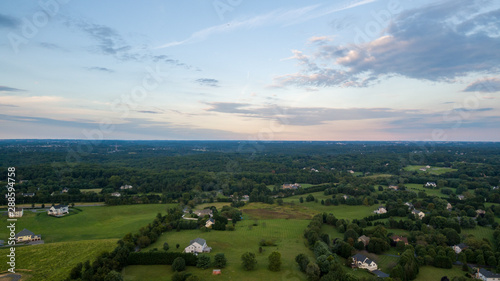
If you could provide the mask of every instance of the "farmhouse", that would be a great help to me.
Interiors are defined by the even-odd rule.
[[[356,254],[351,257],[352,261],[352,266],[360,268],[367,269],[370,271],[377,270],[377,265],[376,263],[365,256],[361,254],[357,253],[359,254]]]
[[[500,274],[496,273],[493,273],[483,268],[479,269],[478,270],[475,277],[478,279],[480,279],[486,281],[499,281],[500,279]]]
[[[387,213],[387,210],[382,206],[380,206],[377,210],[373,211],[374,213],[379,214],[383,214]]]
[[[64,188],[61,192],[62,193],[68,193],[69,189],[68,188]]]
[[[197,210],[193,212],[195,214],[200,217],[204,217],[208,215],[208,216],[212,217],[213,215],[212,210],[210,209],[205,209],[201,210]]]
[[[301,187],[301,185],[297,183],[292,184],[288,183],[286,183],[282,185],[282,189],[299,189],[297,188]]]
[[[357,239],[358,243],[360,241],[365,245],[363,246],[367,246],[369,243],[370,239],[371,238],[364,235],[363,235],[361,236]]]
[[[427,182],[425,185],[425,187],[435,187],[438,185],[434,182]]]
[[[24,212],[23,208],[14,208],[14,211],[13,212],[9,211],[8,214],[9,218],[13,218],[22,217]]]
[[[208,247],[206,243],[206,240],[201,238],[197,238],[195,239],[190,241],[190,245],[185,248],[184,252],[189,253],[208,253],[211,251],[211,247]]]
[[[452,248],[455,252],[457,254],[461,253],[464,250],[468,248],[468,247],[465,243],[462,243],[452,246]]]
[[[134,187],[130,185],[124,185],[120,187],[120,190],[124,190],[131,189]]]
[[[420,219],[423,219],[421,218],[425,217],[425,213],[424,213],[421,211],[414,209],[413,211],[412,209],[412,214],[413,214]]]
[[[408,245],[408,241],[407,237],[405,237],[397,235],[394,235],[390,237],[393,241],[397,243],[397,242],[402,241],[406,244],[404,245]]]
[[[41,240],[41,235],[36,235],[32,232],[26,229],[24,229],[15,235],[16,242],[28,242]]]
[[[67,205],[57,205],[55,206],[51,206],[48,211],[48,215],[61,216],[66,214],[69,213],[69,209]]]
[[[205,226],[205,227],[209,228],[210,227],[214,224],[215,224],[215,222],[213,218],[211,218],[207,220]]]

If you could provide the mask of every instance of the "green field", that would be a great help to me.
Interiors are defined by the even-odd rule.
[[[129,232],[136,232],[139,228],[144,226],[153,221],[158,212],[165,214],[167,205],[171,207],[176,206],[176,204],[148,204],[146,205],[102,206],[96,207],[79,207],[82,211],[71,215],[59,218],[48,216],[45,212],[41,213],[34,213],[30,211],[25,211],[23,217],[18,219],[16,226],[16,232],[21,231],[24,227],[37,234],[41,234],[45,243],[86,240],[115,238],[119,239]],[[8,233],[2,230],[0,239],[7,240]],[[0,226],[2,229],[6,229],[7,221],[2,219]]]
[[[440,197],[445,198],[449,198],[449,196],[440,192],[440,189],[438,189],[424,188],[422,184],[415,184],[409,183],[404,185],[408,188],[406,189],[414,191],[417,193],[420,191],[425,191],[428,195]],[[449,187],[445,187],[443,188],[451,189],[454,194],[456,190],[457,189]]]
[[[156,248],[161,249],[164,242],[168,242],[172,251],[183,251],[192,239],[199,237],[206,240],[208,246],[212,248],[211,257],[217,253],[224,253],[228,261],[228,266],[222,270],[222,276],[212,276],[212,269],[203,270],[188,266],[188,272],[193,272],[204,280],[283,280],[293,280],[293,276],[301,280],[305,279],[305,275],[299,271],[294,260],[295,256],[301,253],[312,255],[311,251],[305,246],[305,241],[303,237],[303,232],[310,220],[278,219],[271,220],[257,220],[257,226],[253,226],[256,220],[244,220],[237,223],[235,231],[218,231],[202,232],[198,230],[183,230],[179,232],[172,231],[162,234],[157,242],[142,251]],[[172,272],[171,266],[136,266],[126,267],[122,272],[125,280],[170,280]],[[247,250],[255,253],[258,261],[257,268],[249,273],[242,268],[240,257]],[[269,253],[276,250],[282,254],[282,272],[272,272],[267,269]],[[258,253],[260,239],[273,239],[278,246],[264,247],[263,253]],[[180,244],[180,249],[175,249],[175,244]]]
[[[419,281],[440,280],[443,276],[447,276],[450,281],[453,277],[464,276],[465,276],[465,272],[461,270],[461,268],[457,266],[453,266],[451,269],[435,268],[437,267],[427,266],[421,266],[419,269],[419,273],[416,278],[415,281]]]
[[[493,235],[494,231],[491,227],[487,227],[477,226],[473,229],[462,229],[462,230],[461,234],[465,234],[469,235],[470,234],[474,235],[474,237],[480,240],[484,238],[488,239],[489,241],[493,241]]]
[[[83,193],[87,192],[90,193],[90,192],[99,193],[102,191],[102,188],[96,188],[92,189],[81,189],[80,191]]]
[[[419,173],[428,173],[434,175],[440,175],[449,172],[453,172],[458,170],[447,167],[436,167],[426,168],[426,167],[425,165],[421,166],[417,165],[411,165],[404,168],[405,171],[416,171]],[[420,171],[421,168],[425,168],[427,169],[425,170],[427,171]]]
[[[100,240],[91,240],[45,244],[21,247],[16,248],[16,273],[20,273],[24,276],[23,280],[38,281],[54,281],[63,280],[67,277],[72,268],[78,263],[89,259],[94,260],[97,255],[104,251],[112,251],[116,246],[117,239],[102,239]],[[4,272],[10,267],[3,261],[0,265],[0,271]],[[7,249],[1,249],[0,254],[3,258],[9,253]]]

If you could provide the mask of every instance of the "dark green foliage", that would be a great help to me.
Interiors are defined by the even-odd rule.
[[[192,275],[191,273],[181,272],[175,272],[172,276],[172,281],[187,281],[187,279]]]
[[[309,264],[309,257],[304,254],[300,254],[295,257],[295,260],[299,266],[300,271],[305,272],[308,264]]]
[[[242,264],[245,270],[249,271],[254,269],[257,263],[256,257],[254,253],[248,252],[246,252],[241,256]]]
[[[434,266],[440,268],[452,268],[452,262],[450,258],[446,256],[439,255],[434,258]]]
[[[164,251],[168,251],[169,249],[169,245],[166,241],[163,245],[163,249]]]
[[[108,273],[104,279],[104,281],[123,281],[123,278],[119,272],[113,270]]]
[[[186,266],[186,262],[185,262],[184,258],[180,257],[178,257],[173,260],[172,267],[173,270],[179,272],[184,270]]]
[[[269,260],[269,267],[268,265],[269,270],[274,271],[280,271],[282,262],[281,261],[281,255],[279,252],[275,251],[271,253],[268,258]]]
[[[367,248],[368,251],[376,254],[380,254],[388,250],[389,250],[390,247],[388,243],[384,240],[376,237],[372,237],[370,240],[370,241],[366,248]]]
[[[207,255],[203,254],[199,254],[201,255],[198,255],[198,260],[196,266],[196,267],[204,269],[208,269],[206,268],[210,267],[211,261],[211,257]]]
[[[190,253],[168,252],[159,251],[157,252],[134,252],[130,253],[128,260],[128,265],[158,265],[163,264],[168,265],[172,265],[175,259],[179,257],[183,258],[188,266],[195,266],[197,263],[197,258],[194,254]]]
[[[321,272],[318,265],[317,264],[313,262],[309,262],[309,264],[307,265],[305,273],[306,273],[307,279],[309,281],[318,281],[320,277],[321,273]]]
[[[321,241],[316,241],[316,243],[314,245],[314,253],[316,257],[318,257],[322,255],[324,255],[328,256],[332,254],[329,248],[325,242]]]
[[[224,268],[226,266],[227,262],[227,260],[224,254],[225,253],[217,253],[214,257],[214,267],[217,268]]]

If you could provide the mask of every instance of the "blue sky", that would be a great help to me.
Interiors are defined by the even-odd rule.
[[[1,1],[0,7],[0,138],[154,139],[322,140],[500,141],[500,3],[496,1],[412,1],[394,0],[316,1],[258,1],[236,0],[191,1],[93,1],[44,0],[39,1]]]

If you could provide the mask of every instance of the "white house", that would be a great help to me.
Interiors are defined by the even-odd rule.
[[[398,186],[396,185],[391,185],[387,188],[394,190],[398,190]]]
[[[297,188],[301,187],[301,185],[297,183],[292,184],[288,183],[286,183],[282,185],[282,189],[299,189]]]
[[[204,209],[202,210],[195,210],[193,213],[197,215],[199,217],[205,217],[207,215],[211,217],[213,216],[213,213],[211,209]]]
[[[66,214],[69,213],[69,209],[67,205],[58,205],[54,206],[51,206],[48,211],[48,215],[50,215],[61,216]]]
[[[387,210],[382,206],[380,206],[377,210],[373,211],[374,213],[378,214],[382,214],[387,213]]]
[[[434,182],[427,182],[425,185],[425,187],[435,187],[438,185]]]
[[[378,267],[376,263],[365,256],[361,254],[356,254],[351,257],[352,261],[352,265],[359,268],[367,269],[370,271],[377,270]]]
[[[22,217],[24,212],[23,208],[14,208],[14,211],[13,212],[9,211],[8,214],[9,218],[13,218]]]
[[[413,204],[410,202],[405,202],[404,205],[408,206],[409,211],[410,210],[414,208]]]
[[[493,273],[483,268],[482,268],[478,270],[475,277],[478,279],[480,279],[486,281],[500,281],[500,274],[496,273]]]
[[[447,208],[446,206],[447,210],[451,210],[452,209],[452,205],[449,203],[447,203]]]
[[[15,235],[16,242],[28,242],[41,240],[41,235],[36,235],[32,232],[26,229],[24,229]]]
[[[122,195],[118,192],[114,192],[114,193],[109,194],[114,197],[119,197]]]
[[[206,240],[201,238],[197,238],[195,239],[190,241],[190,245],[185,248],[184,252],[189,253],[208,253],[211,251],[211,247],[208,247],[206,243]]]
[[[130,185],[124,185],[120,187],[120,190],[132,189],[134,187]]]
[[[62,193],[68,193],[69,189],[68,188],[64,188],[61,192]]]
[[[452,246],[452,248],[455,252],[457,254],[461,253],[464,250],[468,248],[468,246],[464,243],[459,243],[459,244]]]
[[[465,198],[465,196],[463,195],[459,195],[456,197],[460,200],[464,200]]]
[[[414,209],[413,211],[412,209],[412,214],[413,214],[420,219],[423,219],[421,218],[425,217],[425,213],[424,213],[421,211]]]
[[[215,222],[213,218],[211,218],[207,220],[205,226],[205,227],[209,228],[210,227],[214,224],[215,224]]]

